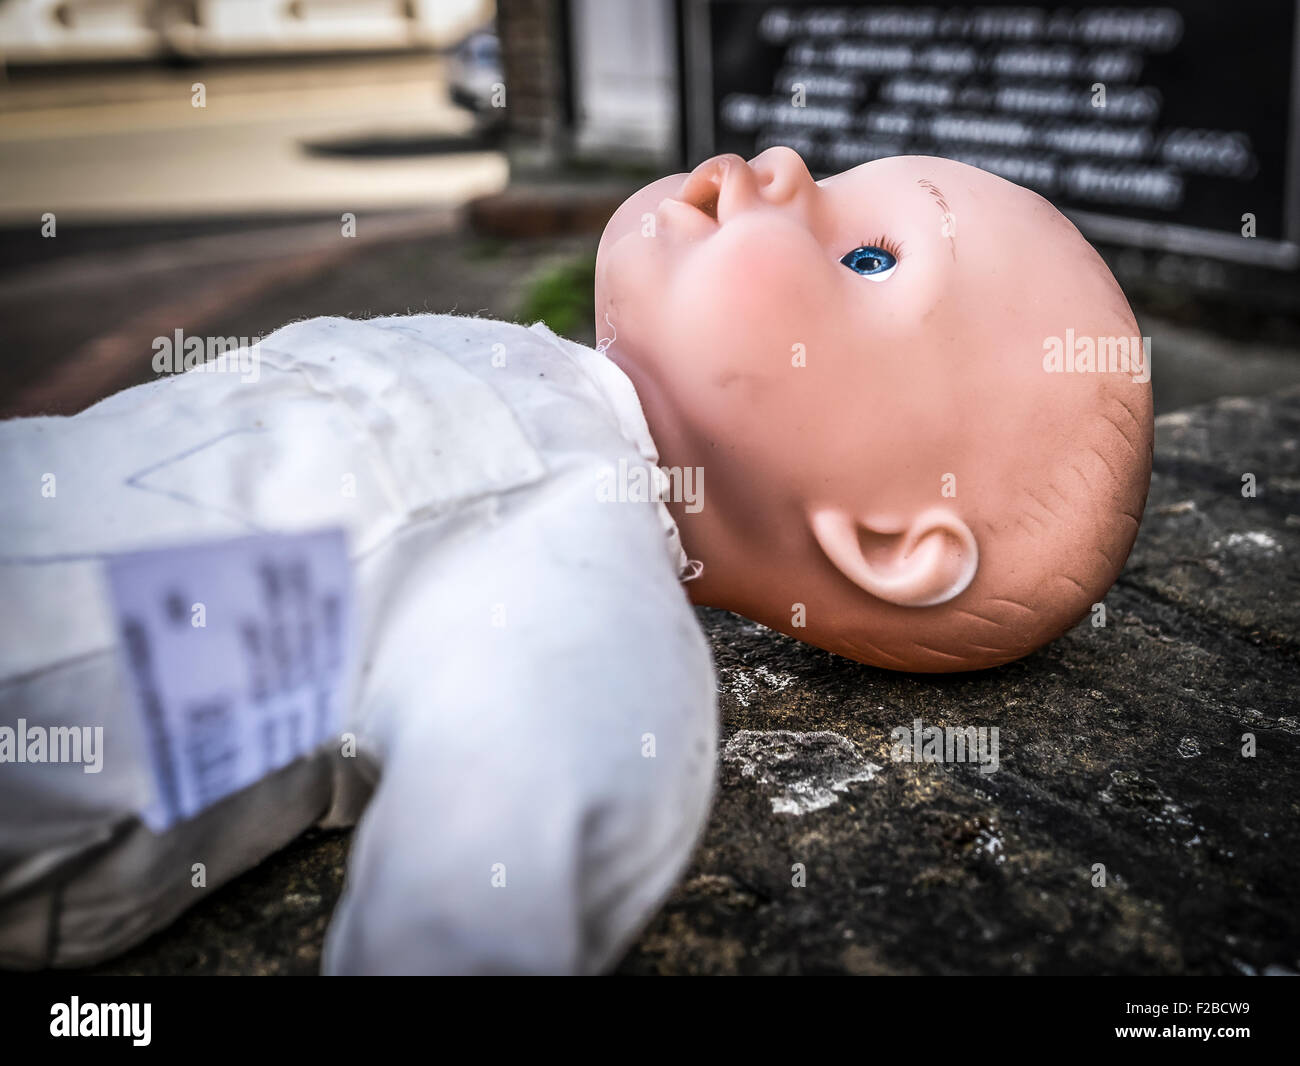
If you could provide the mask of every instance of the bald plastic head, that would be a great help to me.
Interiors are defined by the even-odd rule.
[[[647,187],[620,208],[602,238],[596,277],[598,331],[638,387],[664,465],[703,469],[703,507],[692,513],[670,499],[687,551],[705,567],[690,589],[695,601],[735,610],[790,635],[858,660],[896,669],[943,671],[978,668],[1009,661],[1056,637],[1104,597],[1133,545],[1150,477],[1152,423],[1149,365],[1132,312],[1108,269],[1071,223],[1039,196],[969,165],[926,156],[881,159],[815,184],[795,152],[774,148],[750,162],[726,155]],[[846,252],[883,248],[897,265],[865,275],[841,263]]]

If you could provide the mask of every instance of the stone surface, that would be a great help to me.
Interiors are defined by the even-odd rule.
[[[1136,549],[1106,604],[1105,628],[1086,620],[1052,646],[997,671],[944,677],[895,675],[834,658],[723,612],[705,613],[721,677],[724,738],[745,729],[750,747],[764,731],[782,746],[794,735],[839,736],[883,769],[827,806],[796,815],[773,812],[783,785],[746,774],[742,763],[724,760],[714,816],[685,881],[621,966],[628,973],[1256,973],[1300,970],[1300,797],[1300,662],[1297,655],[1300,569],[1300,392],[1273,399],[1223,401],[1159,419],[1151,494]],[[1000,768],[987,776],[977,766],[892,762],[890,732],[918,718],[927,725],[999,727]],[[839,771],[809,751],[784,773],[831,789]],[[1257,496],[1242,496],[1244,474],[1254,474]],[[805,864],[806,887],[793,887],[795,863]],[[1107,886],[1093,887],[1096,863],[1106,865]],[[1256,757],[1242,757],[1246,733],[1255,736]]]
[[[1151,497],[1132,559],[1106,601],[1105,628],[1086,620],[1051,647],[990,673],[930,677],[894,674],[840,660],[725,612],[701,611],[719,669],[722,730],[717,798],[709,825],[681,885],[618,968],[621,973],[1008,973],[1245,974],[1300,971],[1300,655],[1297,648],[1300,569],[1300,392],[1272,398],[1222,401],[1159,419]],[[317,969],[323,932],[341,887],[348,834],[314,832],[229,886],[137,950],[97,969],[103,973],[311,973]],[[890,733],[919,719],[926,725],[999,728],[998,770],[987,775],[976,765],[894,762]],[[1257,496],[1242,496],[1244,474],[1254,474]],[[1255,757],[1243,757],[1243,735],[1255,737]],[[1093,886],[1097,863],[1106,865],[1106,887]]]

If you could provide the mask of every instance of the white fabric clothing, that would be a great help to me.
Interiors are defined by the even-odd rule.
[[[196,370],[126,390],[76,415],[0,422],[0,725],[104,725],[103,772],[86,775],[78,765],[0,763],[0,966],[84,965],[126,949],[311,826],[358,824],[342,897],[326,938],[327,973],[595,972],[610,967],[663,900],[686,863],[710,807],[716,739],[715,678],[707,645],[679,581],[691,572],[664,504],[602,502],[597,483],[621,462],[653,468],[658,457],[631,381],[606,357],[547,330],[456,316],[422,315],[368,320],[317,318],[283,327],[260,342],[258,376]],[[272,531],[305,530],[343,526],[355,577],[359,667],[348,703],[347,726],[361,741],[357,759],[326,747],[157,835],[138,820],[151,786],[137,715],[127,698],[103,567],[113,553]],[[208,888],[191,887],[191,865],[205,862]],[[42,496],[44,475],[55,474],[57,494]]]

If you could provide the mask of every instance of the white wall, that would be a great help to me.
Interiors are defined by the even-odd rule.
[[[617,151],[624,159],[630,154],[640,154],[655,161],[675,153],[677,120],[675,34],[672,0],[571,0],[571,38],[573,51],[576,139],[575,148],[583,156]]]

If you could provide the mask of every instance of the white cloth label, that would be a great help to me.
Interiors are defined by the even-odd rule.
[[[146,825],[159,833],[313,750],[341,729],[350,670],[352,591],[346,539],[341,529],[303,534],[270,534],[112,556],[107,567],[129,690],[143,723],[156,786],[152,803],[141,813]]]

